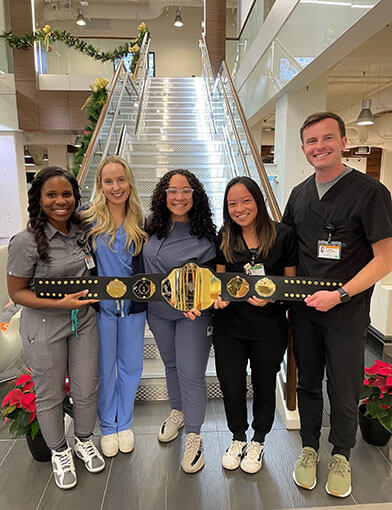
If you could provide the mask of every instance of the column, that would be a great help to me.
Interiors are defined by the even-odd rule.
[[[216,75],[218,73],[221,63],[225,58],[226,32],[226,0],[204,0],[204,30],[207,44],[213,69]]]

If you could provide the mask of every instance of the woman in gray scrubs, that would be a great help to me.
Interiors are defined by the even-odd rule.
[[[153,302],[148,305],[148,322],[153,333],[165,366],[168,393],[172,410],[159,430],[158,439],[163,442],[169,442],[177,437],[179,429],[184,426],[186,435],[185,450],[181,465],[186,473],[195,473],[204,466],[203,446],[200,430],[204,419],[207,395],[205,374],[212,338],[211,316],[207,311],[192,321],[181,312],[173,309],[163,302]],[[145,269],[146,273],[165,273],[188,262],[214,267],[215,257],[215,229],[207,196],[203,187],[194,174],[186,170],[174,170],[165,174],[158,183],[153,194],[151,204],[152,214],[147,223],[147,232],[151,236],[143,250]]]
[[[90,275],[91,261],[80,224],[75,212],[80,200],[80,195],[77,181],[69,172],[57,167],[48,167],[41,170],[35,178],[28,194],[29,223],[28,227],[11,238],[8,250],[7,275],[8,292],[14,302],[22,305],[20,330],[25,354],[32,373],[36,395],[37,416],[43,436],[52,453],[52,464],[55,482],[62,490],[74,487],[77,481],[72,452],[65,438],[63,411],[65,373],[69,376],[74,409],[75,453],[85,464],[86,469],[93,473],[101,472],[105,466],[104,460],[91,439],[96,417],[98,390],[98,338],[95,313],[90,306],[96,300],[80,300],[88,293],[88,289],[57,299],[35,297],[33,285],[33,278],[85,277]]]

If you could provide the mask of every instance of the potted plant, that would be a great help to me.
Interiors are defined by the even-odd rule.
[[[16,380],[12,382],[13,387],[5,397],[1,405],[1,414],[4,423],[10,422],[9,432],[16,437],[25,436],[30,450],[34,458],[39,461],[45,461],[50,460],[51,454],[42,436],[37,418],[35,398],[36,397],[31,372],[29,371],[21,375]],[[64,412],[68,414],[72,417],[72,404],[69,397],[69,382],[66,377],[65,384],[65,396],[63,404]]]
[[[359,421],[360,427],[364,440],[372,445],[382,446],[387,444],[392,434],[392,364],[378,360],[370,367],[365,367],[365,373],[361,397],[362,401],[359,410]]]

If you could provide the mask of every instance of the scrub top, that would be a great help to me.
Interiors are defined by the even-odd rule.
[[[285,320],[285,313],[288,307],[282,302],[269,303],[262,307],[258,307],[244,301],[245,302],[232,302],[224,309],[214,311],[217,320],[224,320],[225,326],[232,335],[240,338],[256,340],[260,340],[263,336],[262,332],[268,328],[269,322],[279,320],[279,316]],[[255,263],[263,263],[265,275],[284,275],[284,267],[296,266],[297,262],[297,247],[294,230],[286,225],[274,222],[277,233],[277,237],[274,245],[265,259],[261,256],[255,258]],[[244,265],[251,262],[253,254],[246,245],[245,251],[236,253],[236,261],[233,263],[227,262],[222,251],[218,248],[217,257],[217,264],[226,265],[226,272],[245,273]],[[221,241],[221,231],[218,236],[218,246],[219,248]]]
[[[299,247],[297,275],[324,278],[338,279],[346,282],[361,270],[373,257],[371,244],[392,236],[392,209],[390,193],[387,188],[371,177],[354,169],[338,181],[319,200],[314,174],[293,189],[288,201],[282,221],[295,229]],[[320,312],[301,303],[291,304],[297,312],[306,312],[309,318],[323,324],[351,329],[354,323],[361,330],[369,324],[369,308],[373,287],[353,297],[345,305],[338,305],[328,312]],[[318,241],[328,240],[328,233],[326,228],[328,224],[334,227],[330,241],[340,241],[342,245],[340,259],[327,259],[318,257]]]
[[[90,272],[87,268],[85,261],[87,254],[83,247],[83,231],[81,227],[71,224],[68,234],[62,233],[49,223],[47,223],[44,228],[49,245],[49,261],[46,263],[42,262],[39,256],[35,239],[35,234],[27,229],[25,229],[13,236],[10,240],[8,250],[7,273],[16,277],[32,279],[29,284],[29,288],[34,291],[33,278],[46,278],[67,277],[71,276],[78,277],[86,277],[90,276]],[[53,313],[58,314],[62,312],[66,315],[70,310],[63,310],[47,308],[37,309],[47,313]]]
[[[143,250],[144,265],[146,273],[166,273],[175,267],[179,267],[188,262],[194,262],[200,265],[210,262],[215,259],[216,252],[215,243],[205,238],[200,239],[196,236],[190,234],[190,226],[189,222],[176,222],[165,238],[159,239],[155,233],[149,239]],[[152,302],[148,304],[148,311],[161,316],[166,316],[169,314],[171,318],[176,318],[183,317],[183,313],[173,309],[167,304],[163,302]]]

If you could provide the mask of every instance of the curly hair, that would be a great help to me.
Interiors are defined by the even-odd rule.
[[[151,215],[147,220],[146,230],[149,235],[157,234],[158,240],[167,236],[171,221],[171,213],[167,207],[166,198],[166,189],[168,188],[170,180],[174,175],[181,175],[185,177],[193,189],[193,205],[188,214],[190,222],[190,234],[200,238],[204,237],[214,242],[216,238],[216,227],[212,220],[212,214],[208,197],[203,186],[193,173],[184,169],[177,169],[168,172],[160,179],[155,188],[151,200]]]
[[[144,217],[142,208],[136,186],[135,178],[131,168],[127,161],[118,156],[108,156],[100,162],[96,172],[96,195],[91,205],[86,211],[82,211],[81,216],[82,220],[91,226],[86,238],[91,238],[93,247],[96,250],[96,239],[101,234],[105,235],[109,248],[112,248],[115,237],[116,230],[113,218],[107,204],[107,199],[102,188],[102,173],[105,166],[110,163],[120,164],[123,168],[130,187],[130,192],[126,204],[126,210],[123,225],[126,235],[126,246],[127,250],[134,241],[134,255],[140,253],[147,239],[147,235],[143,229]]]
[[[257,256],[267,257],[269,252],[276,241],[277,234],[275,225],[269,216],[261,190],[257,183],[251,178],[244,176],[238,176],[229,181],[226,187],[224,196],[223,213],[224,223],[221,231],[222,235],[222,240],[220,247],[226,259],[232,263],[236,261],[236,253],[244,251],[245,245],[241,234],[242,228],[230,218],[228,206],[228,194],[231,187],[237,184],[241,184],[245,186],[254,199],[257,207],[257,214],[255,222],[256,233],[259,244],[257,251]]]
[[[70,172],[59,167],[54,166],[44,168],[39,171],[32,182],[31,187],[28,192],[28,209],[29,219],[27,229],[34,234],[40,260],[44,263],[49,262],[49,244],[45,232],[45,227],[49,220],[41,207],[41,190],[45,182],[52,177],[65,177],[71,184],[75,201],[75,208],[68,220],[68,224],[80,224],[80,220],[76,213],[76,211],[80,203],[80,195],[79,186],[76,180]]]

